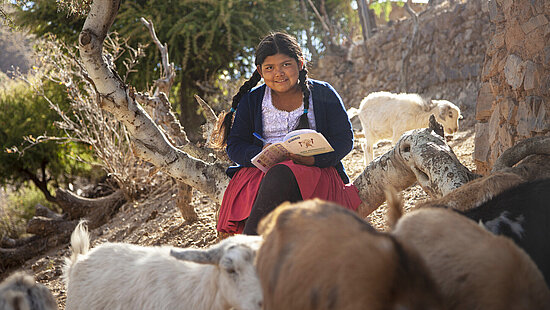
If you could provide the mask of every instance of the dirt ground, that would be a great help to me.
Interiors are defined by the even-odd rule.
[[[175,184],[165,184],[144,200],[128,203],[122,207],[115,217],[109,223],[91,231],[92,247],[105,242],[125,242],[147,246],[168,245],[179,247],[204,247],[218,242],[215,227],[215,205],[212,200],[198,192],[194,191],[192,203],[199,216],[199,220],[193,223],[187,223],[180,215],[175,205]],[[51,250],[44,255],[27,261],[20,270],[25,270],[34,275],[36,280],[50,288],[58,303],[60,309],[65,309],[66,291],[61,278],[64,260],[69,254],[69,246],[65,245]],[[474,149],[474,122],[473,117],[468,117],[462,121],[460,131],[454,135],[449,143],[455,153],[462,163],[471,170],[475,170],[472,156]],[[363,140],[359,139],[356,144],[354,149],[343,161],[351,180],[360,174],[364,168],[363,161],[363,155],[360,144]],[[417,202],[427,198],[426,193],[418,186],[414,186],[402,192],[405,203],[405,207],[408,211]],[[366,219],[377,229],[384,230],[385,203]],[[391,147],[390,143],[381,141],[375,149],[375,157],[388,151]]]

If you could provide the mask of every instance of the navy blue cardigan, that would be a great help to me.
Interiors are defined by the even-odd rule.
[[[341,161],[353,148],[353,134],[351,124],[346,112],[341,98],[331,85],[325,82],[308,79],[310,87],[316,126],[316,130],[324,135],[334,149],[334,152],[316,155],[314,165],[321,168],[334,166],[345,184],[349,183],[349,179],[345,171]],[[262,150],[263,142],[253,136],[254,131],[263,136],[262,112],[261,105],[265,91],[265,84],[253,89],[242,98],[238,105],[234,121],[228,137],[226,150],[231,160],[239,165],[227,168],[227,175],[231,177],[242,167],[252,167],[251,159]]]

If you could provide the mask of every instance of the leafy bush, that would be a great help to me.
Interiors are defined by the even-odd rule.
[[[55,122],[61,120],[56,112],[50,108],[47,100],[37,94],[24,82],[15,83],[8,89],[0,90],[0,185],[13,185],[17,187],[30,180],[48,197],[47,186],[51,182],[56,185],[67,181],[74,175],[84,170],[85,166],[75,159],[74,153],[86,152],[85,148],[73,142],[59,141],[49,141],[38,143],[45,135],[52,136],[64,136],[64,132],[55,126]],[[46,82],[43,89],[46,95],[62,105],[69,106],[63,86],[52,82]]]
[[[54,205],[46,200],[43,194],[35,187],[27,183],[25,183],[17,192],[9,190],[4,190],[0,199],[0,240],[5,237],[13,238],[17,238],[24,234],[27,221],[34,215],[35,206],[38,204],[54,209]]]

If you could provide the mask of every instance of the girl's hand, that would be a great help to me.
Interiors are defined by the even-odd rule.
[[[289,157],[294,163],[309,166],[313,166],[315,162],[315,158],[312,156],[304,156],[293,154],[289,154]]]

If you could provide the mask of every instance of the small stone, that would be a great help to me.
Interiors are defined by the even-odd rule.
[[[505,44],[505,35],[504,31],[497,33],[493,36],[492,41],[491,43],[494,49],[498,49],[503,47]]]
[[[530,90],[535,88],[535,77],[536,71],[537,69],[536,64],[531,61],[527,61],[525,67],[524,87],[525,90]]]
[[[504,70],[505,77],[508,84],[514,89],[518,89],[522,85],[524,77],[525,71],[525,67],[524,63],[521,58],[511,53],[507,58]]]
[[[525,23],[521,25],[522,30],[527,34],[537,28],[545,25],[548,24],[548,21],[544,14],[540,14],[530,19]]]
[[[504,15],[500,9],[498,4],[497,4],[496,0],[489,0],[488,7],[489,11],[489,15],[491,22],[495,23],[500,23],[505,21],[505,19]]]
[[[476,119],[482,121],[486,121],[490,118],[492,111],[492,106],[494,99],[494,97],[489,83],[483,83],[478,93],[477,99],[476,110]]]

